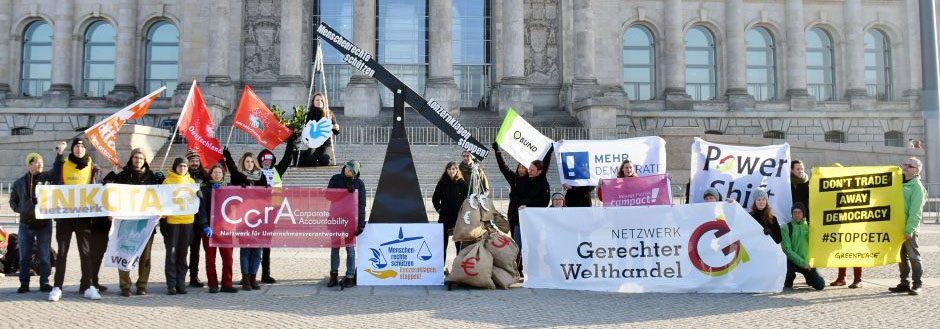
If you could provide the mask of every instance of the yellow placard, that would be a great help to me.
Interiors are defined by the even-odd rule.
[[[199,210],[200,201],[197,195],[199,188],[197,184],[137,185],[109,184],[105,185],[94,184],[84,185],[38,185],[36,191],[37,202],[35,210],[36,218],[43,219],[97,217],[105,216],[114,217],[141,217],[171,215],[193,215]]]
[[[867,167],[814,167],[810,183],[809,236],[809,265],[813,267],[872,267],[900,262],[899,254],[904,238],[904,227],[905,223],[902,190],[903,178],[899,167],[893,166],[871,166]]]

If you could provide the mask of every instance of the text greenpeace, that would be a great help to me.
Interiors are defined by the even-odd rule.
[[[443,285],[444,273],[443,227],[441,223],[431,224],[369,224],[357,239],[357,284],[369,286],[392,285]]]
[[[878,166],[874,167],[814,167],[810,182],[810,187],[809,232],[809,265],[816,267],[871,267],[900,262],[899,254],[904,240],[904,226],[903,179],[899,168],[895,166]]]
[[[671,189],[669,180],[667,175],[662,174],[650,176],[601,180],[599,189],[603,204],[607,207],[643,206],[650,205],[667,205],[671,204]]]
[[[740,206],[724,203],[706,203],[687,205],[614,208],[526,208],[520,212],[522,239],[522,257],[526,288],[539,288],[626,292],[663,292],[672,293],[695,292],[778,292],[782,290],[787,261],[781,249],[762,233],[762,228]]]
[[[597,141],[579,140],[569,140],[554,142],[554,154],[561,182],[573,186],[598,186],[598,179],[608,179],[617,178],[617,174],[622,162],[629,159],[635,168],[638,176],[665,174],[666,162],[665,142],[662,138],[653,136],[626,139]]]
[[[154,230],[159,221],[160,217],[155,216],[147,218],[126,219],[118,218],[113,218],[106,251],[103,260],[104,266],[109,267],[116,268],[121,271],[131,271],[137,268],[140,256],[153,235]]]
[[[753,202],[753,191],[758,188],[767,192],[770,205],[774,215],[781,223],[790,218],[789,211],[792,205],[790,182],[790,157],[789,144],[752,147],[726,145],[708,142],[696,137],[691,148],[691,179],[689,197],[691,203],[702,202],[707,188],[716,188],[724,198],[730,198],[735,200],[746,208]]]
[[[290,188],[254,188],[222,187],[212,193],[212,203],[211,226],[214,232],[210,239],[210,245],[220,247],[325,247],[336,248],[354,245],[358,222],[358,193],[349,193],[344,189]]]
[[[42,219],[96,217],[126,217],[137,218],[160,215],[191,215],[198,212],[200,202],[197,195],[198,184],[179,184],[161,185],[87,184],[85,185],[38,185],[36,191],[37,203],[35,209],[36,217]]]

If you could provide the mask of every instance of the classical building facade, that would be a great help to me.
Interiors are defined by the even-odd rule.
[[[448,105],[452,112],[489,110],[496,117],[510,106],[527,116],[546,111],[566,111],[587,127],[643,131],[666,127],[704,127],[708,133],[799,140],[905,146],[908,139],[924,139],[924,117],[919,105],[921,74],[917,0],[378,0],[114,0],[0,0],[0,135],[83,129],[150,90],[166,85],[167,91],[141,123],[154,126],[171,125],[193,80],[198,82],[217,123],[232,112],[245,83],[271,103],[286,107],[305,103],[317,46],[314,26],[323,21],[368,51],[415,90]],[[391,92],[344,63],[338,52],[323,44],[324,84],[332,106],[343,109],[345,117],[372,117],[391,104]]]

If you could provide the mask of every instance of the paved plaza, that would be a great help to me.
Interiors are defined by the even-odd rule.
[[[187,295],[167,296],[163,272],[164,250],[159,233],[155,239],[153,268],[148,296],[120,297],[116,269],[101,269],[101,280],[109,289],[99,301],[86,300],[78,292],[79,263],[76,246],[72,245],[63,299],[54,303],[46,300],[47,294],[38,292],[38,277],[33,277],[30,293],[17,294],[18,280],[12,276],[0,278],[0,328],[152,328],[156,327],[217,328],[249,327],[400,328],[429,327],[469,328],[512,327],[536,328],[547,327],[628,327],[645,328],[702,327],[743,328],[770,327],[837,328],[940,327],[940,264],[940,225],[924,224],[921,233],[921,246],[925,267],[925,293],[920,296],[896,295],[887,292],[887,287],[897,283],[897,266],[888,266],[864,270],[864,287],[857,289],[838,287],[817,292],[805,286],[799,276],[796,289],[777,294],[628,294],[515,288],[507,291],[458,288],[448,292],[444,287],[357,287],[342,291],[324,286],[329,265],[329,251],[320,249],[277,249],[272,254],[273,274],[280,282],[274,285],[263,285],[261,291],[209,294],[207,288],[190,288]],[[821,271],[827,282],[835,278],[835,270],[827,269]],[[201,261],[201,278],[205,281],[204,265]],[[236,258],[236,280],[240,277]]]

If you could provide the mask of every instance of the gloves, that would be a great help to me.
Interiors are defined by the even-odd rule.
[[[203,227],[203,232],[206,238],[211,238],[213,232],[212,231],[211,227],[205,227],[204,229]]]
[[[358,236],[364,231],[364,227],[359,227],[356,232],[356,236]]]
[[[492,146],[492,149],[497,151],[499,150],[499,146],[497,142],[494,141],[491,146]]]
[[[162,172],[156,171],[154,174],[157,179],[157,181],[162,182],[165,178],[165,174]]]
[[[223,149],[223,153],[224,157],[229,158],[231,158],[231,154],[227,148],[227,147]]]

